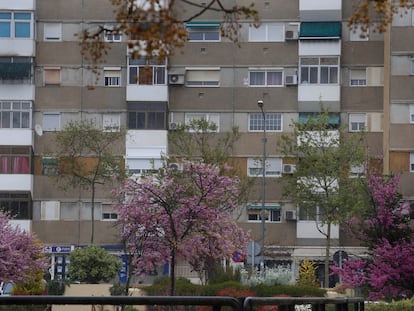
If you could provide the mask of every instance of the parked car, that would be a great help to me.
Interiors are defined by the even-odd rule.
[[[2,282],[4,281],[0,282],[0,295],[3,296],[10,296],[13,289],[13,283],[9,282]]]

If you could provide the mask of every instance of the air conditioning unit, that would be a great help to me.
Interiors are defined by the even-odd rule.
[[[284,164],[283,167],[283,173],[286,174],[293,174],[296,170],[296,165],[292,164]]]
[[[184,83],[184,74],[169,74],[168,77],[168,81],[170,85],[183,85]]]
[[[285,211],[285,219],[290,221],[292,220],[296,220],[296,211],[292,210],[288,210],[290,211]]]
[[[298,38],[298,32],[294,30],[286,30],[285,33],[285,40],[297,40]]]
[[[180,124],[177,122],[170,122],[169,125],[169,130],[177,130]]]
[[[298,83],[297,75],[286,75],[285,80],[285,85],[297,85]]]
[[[167,166],[172,170],[178,171],[182,170],[182,166],[178,163],[171,163]]]

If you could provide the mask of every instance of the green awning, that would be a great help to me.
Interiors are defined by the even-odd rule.
[[[26,78],[30,77],[31,69],[31,63],[0,63],[0,78],[5,79],[17,79]]]
[[[280,210],[281,208],[281,206],[279,205],[265,205],[265,209],[268,210]],[[247,209],[260,210],[262,209],[262,205],[247,205]]]
[[[58,159],[56,158],[42,158],[42,164],[45,165],[57,165],[58,163]]]
[[[300,39],[327,38],[341,38],[341,22],[302,22],[300,25]]]
[[[186,23],[186,27],[191,28],[216,28],[220,27],[220,22],[203,22],[197,21],[199,22],[188,22]]]
[[[320,114],[321,113],[300,113],[299,116],[299,123],[303,124],[307,123],[308,120],[311,119],[315,121],[319,118]],[[329,113],[328,118],[328,123],[331,125],[339,125],[340,121],[340,117],[339,113]]]

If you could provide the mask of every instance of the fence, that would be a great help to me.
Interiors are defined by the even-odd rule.
[[[261,306],[273,306],[265,310],[290,311],[303,311],[301,310],[323,311],[328,310],[328,306],[336,311],[364,311],[364,302],[362,298],[328,298],[306,297],[295,298],[293,297],[269,297],[265,298],[253,297],[249,297],[238,299],[230,297],[214,296],[147,296],[134,297],[120,296],[93,297],[81,296],[0,296],[0,305],[43,305],[47,306],[54,305],[130,305],[159,306],[211,306],[214,311],[219,311],[224,306],[232,308],[232,311],[250,311],[257,310]]]

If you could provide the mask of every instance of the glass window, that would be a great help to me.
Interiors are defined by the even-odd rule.
[[[365,86],[367,85],[366,70],[367,69],[353,69],[351,70],[350,71],[350,86]]]
[[[187,28],[188,32],[188,37],[189,41],[220,41],[220,28],[218,27],[215,27],[206,29],[200,28]]]
[[[0,174],[31,174],[31,148],[27,147],[18,147],[0,146]]]
[[[1,12],[0,13],[0,37],[6,38],[10,38],[11,36],[11,23],[12,15],[11,13]]]
[[[213,69],[197,70],[189,69],[186,73],[186,85],[189,86],[195,86],[212,87],[216,87],[220,85],[220,69]]]
[[[300,82],[303,84],[337,84],[339,81],[339,61],[338,57],[324,57],[306,58],[300,58]]]
[[[410,155],[410,172],[414,172],[414,152],[411,152]]]
[[[265,113],[266,125],[266,131],[282,131],[282,114],[280,113]],[[264,129],[263,114],[261,113],[250,113],[249,116],[249,131],[263,131]]]
[[[281,71],[250,71],[249,74],[249,85],[252,86],[282,86],[283,84],[283,72]]]
[[[353,132],[358,131],[362,131],[366,129],[366,114],[362,113],[351,113],[353,114],[349,114],[349,131]]]
[[[279,177],[281,176],[282,168],[282,159],[280,158],[268,158],[270,157],[266,158],[265,167],[265,173],[266,177]],[[258,177],[263,176],[262,158],[248,158],[247,163],[248,176],[254,177]]]
[[[60,41],[62,38],[62,24],[60,23],[45,23],[44,26],[44,40],[47,41]]]
[[[49,68],[44,68],[44,81],[45,85],[51,84],[53,85],[60,84],[61,80],[60,72],[60,68],[58,67],[51,67]]]
[[[249,42],[280,42],[284,40],[284,23],[267,23],[263,22],[257,27],[251,25],[249,29]]]
[[[128,82],[129,84],[152,85],[166,85],[166,68],[165,64],[154,64],[150,62],[145,59],[129,59],[128,72],[129,77]]]
[[[53,131],[60,130],[60,113],[44,113],[43,116],[43,130],[46,131]]]
[[[0,192],[0,208],[2,211],[9,212],[13,218],[18,219],[31,219],[32,217],[31,209],[32,204],[31,197],[30,193],[21,192],[23,193],[15,192]]]
[[[32,12],[0,12],[0,37],[7,38],[31,38],[32,36],[31,30],[33,23],[32,16]]]
[[[30,128],[31,126],[30,121],[31,123],[32,104],[29,102],[12,101],[14,102],[5,101],[1,102],[0,100],[0,128]]]
[[[185,123],[188,124],[193,120],[200,120],[204,119],[206,121],[210,123],[208,124],[213,124],[217,127],[216,128],[215,132],[219,132],[220,122],[220,115],[217,113],[186,113],[185,116]]]
[[[104,68],[104,84],[105,86],[109,86],[116,87],[121,85],[121,69],[119,68]]]
[[[149,103],[145,103],[141,104],[128,104],[128,129],[166,129],[166,104],[162,103],[153,104]]]

